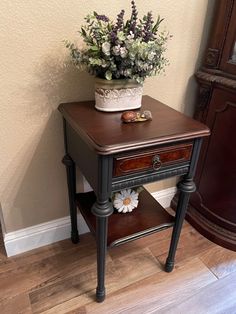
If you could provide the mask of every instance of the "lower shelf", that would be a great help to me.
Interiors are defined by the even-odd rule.
[[[139,238],[165,229],[174,226],[174,219],[145,189],[140,194],[138,207],[130,213],[122,214],[115,211],[108,219],[108,236],[107,245],[110,247],[119,245]],[[91,212],[91,208],[96,200],[95,192],[90,192],[86,193],[81,193],[77,194],[77,204],[86,222],[92,233],[96,233],[96,217]]]

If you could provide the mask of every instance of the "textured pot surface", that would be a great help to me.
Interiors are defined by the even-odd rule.
[[[127,88],[142,87],[142,84],[140,84],[136,81],[131,79],[124,79],[108,80],[95,77],[95,90],[96,88],[113,89],[120,89]]]
[[[108,80],[97,78],[95,80],[95,108],[101,111],[111,112],[127,110],[136,109],[141,107],[141,101],[142,97],[143,89],[142,85],[133,80],[125,80],[127,79],[119,80]]]

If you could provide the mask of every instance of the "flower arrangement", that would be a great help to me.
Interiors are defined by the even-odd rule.
[[[148,12],[143,18],[138,20],[138,14],[135,1],[131,1],[132,9],[131,17],[125,22],[124,17],[125,11],[123,10],[119,13],[115,22],[111,21],[107,16],[94,12],[85,17],[86,24],[81,27],[80,33],[87,47],[80,49],[73,43],[65,41],[66,47],[70,50],[70,54],[76,66],[85,67],[89,72],[97,77],[108,80],[117,79],[132,79],[142,84],[146,77],[158,74],[163,71],[168,62],[164,55],[166,48],[166,44],[170,36],[166,31],[159,31],[159,25],[163,20],[159,15],[155,23],[151,12]]]

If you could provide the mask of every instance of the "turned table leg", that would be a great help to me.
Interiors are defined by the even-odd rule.
[[[97,302],[102,302],[105,298],[105,265],[106,261],[107,243],[108,218],[113,212],[113,207],[108,198],[101,200],[98,196],[97,200],[93,206],[92,209],[93,214],[96,216],[96,230],[97,252],[97,281],[96,298]]]
[[[187,209],[190,196],[190,194],[196,190],[195,182],[194,184],[193,179],[195,173],[198,159],[201,147],[202,139],[195,139],[194,144],[191,161],[189,171],[184,177],[178,184],[177,187],[179,191],[179,195],[175,218],[175,223],[173,229],[170,247],[168,255],[165,266],[165,272],[171,272],[174,267],[174,263],[175,255],[180,235],[183,223]]]
[[[75,164],[71,157],[67,154],[66,154],[62,160],[62,163],[66,166],[67,178],[68,191],[69,201],[70,210],[71,224],[71,241],[75,244],[79,242],[79,237],[77,225],[77,216],[76,195],[76,171]]]
[[[195,191],[195,185],[192,179],[185,179],[185,178],[180,182],[178,184],[178,190],[180,191],[179,196],[178,203],[176,211],[175,222],[173,229],[170,247],[168,256],[166,262],[165,266],[165,270],[166,272],[170,272],[172,271],[174,267],[174,263],[175,255],[180,235],[187,208],[190,196],[191,193]]]

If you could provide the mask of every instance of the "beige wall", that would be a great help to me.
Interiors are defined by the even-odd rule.
[[[81,1],[77,0],[33,0],[1,0],[0,21],[0,36],[1,40],[0,59],[0,72],[1,82],[0,97],[1,101],[0,110],[0,199],[6,230],[8,232],[68,215],[67,208],[66,181],[65,172],[61,160],[63,153],[62,127],[61,118],[56,109],[60,102],[89,99],[93,99],[93,78],[85,73],[78,73],[68,61],[67,53],[62,44],[63,39],[74,39],[85,15],[93,10],[113,16],[122,8],[129,10],[129,1],[125,0],[114,1],[106,0]],[[192,76],[199,61],[199,52],[204,44],[202,36],[207,34],[208,26],[206,22],[206,14],[210,14],[213,1],[201,0],[151,0],[147,1],[137,0],[138,10],[142,14],[151,9],[155,13],[159,13],[166,19],[164,23],[173,36],[172,40],[169,44],[169,50],[168,54],[171,64],[168,68],[165,76],[148,79],[145,85],[145,93],[158,99],[181,111],[191,114],[196,90],[196,85]]]

